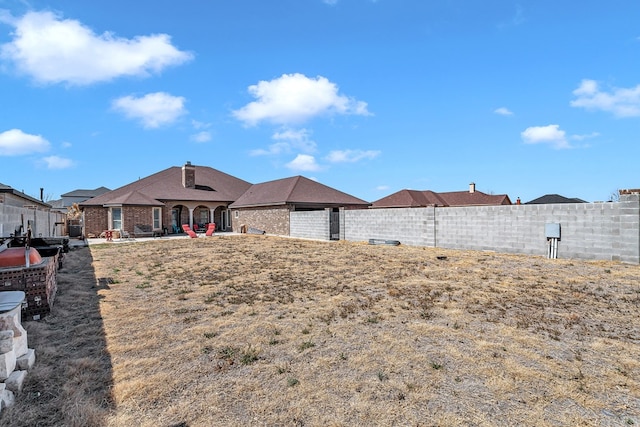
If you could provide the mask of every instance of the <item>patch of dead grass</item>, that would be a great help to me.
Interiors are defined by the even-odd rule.
[[[640,423],[640,329],[636,321],[640,312],[640,267],[616,263],[557,260],[480,252],[408,247],[392,247],[343,242],[318,242],[262,236],[245,235],[101,245],[70,253],[67,259],[85,260],[86,268],[60,281],[61,294],[53,314],[40,323],[29,322],[30,343],[40,357],[16,408],[4,413],[22,420],[21,410],[35,414],[15,426],[42,415],[42,425],[105,425],[109,426],[312,425],[629,425]],[[53,405],[29,397],[32,392],[50,387]],[[85,421],[72,410],[79,405],[88,408]],[[88,307],[74,302],[84,297],[94,301]],[[73,391],[81,390],[89,396],[81,399]],[[109,285],[90,288],[101,280]]]

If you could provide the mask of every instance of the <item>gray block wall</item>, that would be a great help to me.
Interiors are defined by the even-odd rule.
[[[561,236],[558,246],[558,258],[599,259],[640,263],[640,208],[637,195],[615,203],[561,204],[494,206],[446,208],[436,210],[436,246],[459,249],[490,250],[501,252],[543,255],[547,255],[548,243],[545,234],[545,224],[560,224]]]
[[[546,224],[560,224],[561,236],[558,246],[557,258],[613,260],[640,264],[640,195],[622,195],[618,203],[596,203],[455,207],[402,208],[355,210],[344,210],[341,219],[341,238],[351,241],[367,241],[371,239],[399,240],[403,244],[410,245],[459,249],[488,250],[506,253],[530,254],[546,256],[548,249],[546,234]],[[299,217],[295,227],[292,219],[291,236],[328,239],[328,214],[318,211],[314,216],[312,212],[295,212],[304,215]]]
[[[26,233],[26,228],[29,221],[33,225],[32,230],[34,237],[43,236],[60,236],[65,228],[61,225],[56,225],[55,222],[64,222],[67,216],[61,213],[10,206],[0,202],[0,237],[8,237],[15,232],[16,227],[23,225]]]
[[[330,231],[329,227],[330,219],[330,211],[326,210],[320,211],[296,211],[290,212],[290,236],[300,238],[304,238],[326,240],[330,240]]]
[[[344,239],[352,241],[367,241],[371,239],[400,240],[403,244],[422,246],[434,246],[434,225],[435,207],[425,208],[393,208],[383,209],[349,210],[345,211],[345,228]]]

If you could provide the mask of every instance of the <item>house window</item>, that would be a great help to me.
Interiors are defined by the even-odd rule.
[[[161,227],[161,208],[157,207],[153,207],[153,229],[160,229]]]
[[[122,208],[118,207],[114,207],[112,208],[111,209],[111,229],[118,230],[122,229]]]

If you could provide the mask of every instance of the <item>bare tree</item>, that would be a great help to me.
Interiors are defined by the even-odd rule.
[[[612,202],[619,202],[620,198],[620,191],[618,188],[610,193],[609,201]]]
[[[78,204],[73,202],[72,206],[67,207],[67,218],[72,220],[74,219],[78,219],[82,216],[81,211]]]

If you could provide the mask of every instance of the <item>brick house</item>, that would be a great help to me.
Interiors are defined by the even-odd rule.
[[[302,176],[291,177],[253,185],[229,207],[233,221],[234,231],[240,231],[239,227],[243,225],[249,228],[256,228],[270,234],[285,235],[290,235],[290,212],[297,211],[307,211],[330,210],[337,213],[339,209],[367,209],[370,203],[327,186]]]
[[[439,193],[428,190],[424,191],[412,190],[404,189],[380,199],[372,203],[372,208],[413,207],[440,206],[440,207],[455,206],[477,206],[508,205],[512,205],[508,195],[491,195],[475,190],[475,183],[470,183],[468,191],[445,192]]]
[[[205,227],[207,223],[214,222],[219,230],[230,230],[232,226],[227,207],[242,195],[252,184],[209,167],[193,165],[188,161],[184,166],[169,168],[88,200],[80,204],[84,219],[84,236],[97,236],[106,230],[122,230],[131,234],[172,233],[182,232],[181,225],[188,224],[192,227]]]

